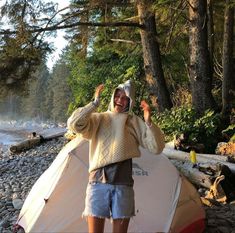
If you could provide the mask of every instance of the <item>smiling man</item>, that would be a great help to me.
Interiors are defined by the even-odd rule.
[[[126,96],[125,91],[118,89],[117,89],[114,96],[114,111],[118,113],[124,112],[128,111],[129,105],[129,101],[130,99]]]
[[[164,147],[164,136],[160,129],[151,120],[151,113],[149,105],[144,101],[140,102],[144,115],[144,121],[132,112],[132,108],[134,104],[135,96],[133,83],[128,81],[119,85],[114,91],[110,102],[108,111],[99,113],[95,111],[99,104],[100,95],[104,88],[104,85],[100,85],[96,88],[94,101],[81,108],[75,110],[68,120],[68,129],[74,132],[89,140],[90,145],[89,154],[89,180],[86,193],[85,208],[83,214],[86,218],[88,222],[88,229],[89,233],[102,233],[104,230],[105,218],[111,218],[113,225],[113,232],[118,233],[123,233],[127,232],[130,218],[135,215],[135,205],[132,172],[132,158],[136,157],[140,157],[139,145],[147,149],[152,153],[157,154],[161,153]]]

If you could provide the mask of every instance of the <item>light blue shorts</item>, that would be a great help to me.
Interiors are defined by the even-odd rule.
[[[93,182],[88,184],[86,192],[85,209],[82,216],[92,216],[100,218],[107,218],[118,219],[129,218],[135,215],[134,194],[133,187],[124,185],[113,185],[105,183],[95,183]]]

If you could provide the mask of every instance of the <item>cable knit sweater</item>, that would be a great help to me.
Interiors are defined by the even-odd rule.
[[[114,163],[140,156],[139,145],[147,149],[151,152],[155,154],[161,153],[164,147],[164,136],[160,129],[154,124],[149,128],[142,119],[133,114],[133,115],[126,113],[116,113],[109,111],[101,113],[95,112],[97,106],[92,102],[87,105],[74,111],[68,121],[68,128],[74,132],[80,134],[90,142],[89,157],[89,172],[95,169]]]

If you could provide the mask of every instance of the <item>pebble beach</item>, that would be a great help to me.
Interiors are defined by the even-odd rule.
[[[67,143],[67,139],[61,137],[44,143],[34,148],[24,152],[16,154],[12,154],[7,150],[1,150],[0,153],[0,233],[9,233],[13,232],[13,227],[16,221],[24,201],[28,193],[33,185],[39,177],[50,165],[64,145]],[[205,205],[206,217],[206,229],[204,233],[235,233],[235,203],[209,207]]]

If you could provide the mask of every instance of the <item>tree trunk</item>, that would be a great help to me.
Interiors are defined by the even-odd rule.
[[[87,56],[88,45],[89,37],[89,28],[86,26],[80,26],[81,34],[81,46],[80,55],[82,58],[86,58]],[[87,10],[85,13],[81,15],[81,20],[85,22],[89,20],[89,14]]]
[[[190,23],[189,38],[190,68],[190,80],[192,92],[192,101],[195,108],[198,114],[203,114],[206,109],[216,109],[216,104],[214,99],[212,95],[212,71],[209,52],[208,47],[207,24],[207,1],[203,0],[189,0],[189,11]]]
[[[171,109],[172,105],[169,92],[166,83],[164,76],[161,59],[159,44],[157,40],[157,33],[156,28],[155,13],[150,10],[151,1],[139,0],[141,1],[137,1],[137,6],[139,18],[139,22],[145,27],[139,31],[140,33],[143,51],[144,65],[147,83],[149,84],[150,90],[150,94],[157,97],[158,110],[161,112],[165,109]]]
[[[234,65],[233,60],[233,38],[234,16],[234,7],[228,5],[233,1],[229,0],[226,0],[226,4],[224,20],[224,28],[223,49],[223,61],[222,59],[223,67],[223,72],[222,93],[222,113],[225,120],[229,121],[229,116],[231,112],[232,108],[232,101],[234,97],[235,93],[234,80],[235,76],[233,70]]]
[[[212,73],[213,71],[213,65],[214,49],[215,42],[214,37],[214,28],[213,11],[213,0],[209,0],[208,3],[208,46],[210,57],[211,66],[212,68]]]

